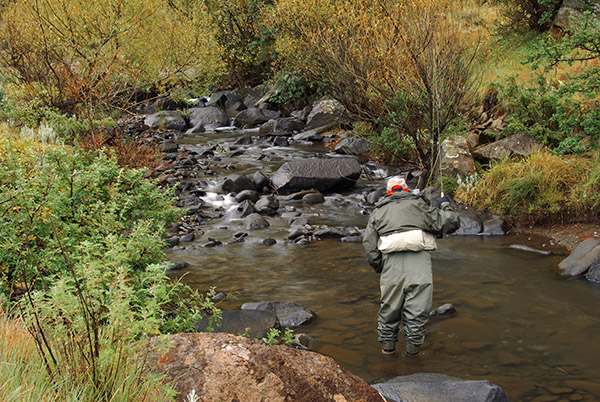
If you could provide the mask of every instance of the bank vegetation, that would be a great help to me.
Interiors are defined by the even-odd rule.
[[[502,134],[524,133],[537,137],[544,149],[524,158],[511,158],[478,167],[477,175],[456,185],[455,199],[520,220],[536,222],[597,220],[600,209],[600,97],[600,30],[597,16],[587,13],[567,32],[548,31],[561,2],[517,0],[476,1],[422,0],[166,0],[0,0],[0,197],[0,332],[0,393],[12,400],[152,400],[170,397],[169,387],[146,371],[138,349],[149,336],[191,330],[191,323],[204,313],[218,318],[218,310],[207,297],[169,280],[161,268],[164,225],[178,218],[170,194],[147,179],[145,170],[156,165],[158,150],[117,130],[117,119],[134,113],[139,103],[166,96],[184,106],[188,100],[220,89],[264,85],[273,107],[289,110],[302,107],[323,96],[334,96],[352,113],[356,133],[370,141],[374,158],[431,171],[438,161],[441,142],[447,137],[467,134],[482,104],[494,100],[491,112],[507,121]]]

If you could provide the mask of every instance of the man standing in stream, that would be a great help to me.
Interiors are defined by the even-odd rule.
[[[378,318],[378,339],[382,344],[382,353],[393,354],[398,340],[399,325],[402,321],[404,331],[406,352],[407,357],[419,355],[420,347],[424,341],[425,326],[428,320],[432,302],[433,287],[430,251],[436,249],[436,236],[454,232],[460,227],[460,217],[451,207],[448,198],[443,195],[439,202],[439,208],[433,206],[423,197],[410,192],[404,178],[400,177],[393,177],[387,181],[387,194],[377,204],[369,219],[363,240],[363,246],[368,262],[380,276],[381,303]]]

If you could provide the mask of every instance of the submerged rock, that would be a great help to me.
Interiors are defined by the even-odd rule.
[[[448,402],[464,401],[467,402],[507,402],[509,401],[504,392],[499,386],[493,384],[488,381],[471,381],[440,374],[428,373],[422,373],[406,376],[397,377],[382,383],[372,385],[389,401],[425,401]]]
[[[310,322],[317,317],[316,313],[308,309],[294,303],[265,301],[264,302],[250,303],[244,303],[242,306],[242,310],[260,310],[271,311],[276,314],[280,324],[283,327],[296,327]]]

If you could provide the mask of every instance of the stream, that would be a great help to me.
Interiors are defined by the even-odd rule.
[[[345,243],[337,239],[319,240],[306,245],[293,244],[286,239],[290,221],[280,215],[267,218],[271,227],[249,232],[232,212],[237,204],[233,197],[219,193],[219,184],[228,174],[239,173],[250,176],[259,171],[270,177],[283,162],[329,153],[323,144],[300,143],[285,147],[274,147],[263,141],[248,145],[233,145],[241,131],[186,135],[177,141],[180,145],[196,151],[212,144],[221,144],[212,159],[210,173],[196,178],[206,182],[205,204],[222,212],[222,219],[209,221],[195,241],[167,250],[168,259],[188,262],[189,266],[173,275],[185,273],[184,282],[203,292],[212,286],[231,295],[219,306],[224,309],[239,309],[243,303],[271,300],[296,303],[318,313],[317,320],[294,330],[314,337],[312,349],[335,359],[340,365],[369,382],[381,381],[394,376],[424,372],[441,373],[465,379],[485,379],[502,387],[511,401],[600,401],[600,313],[598,309],[600,286],[584,280],[559,278],[555,270],[568,251],[552,245],[548,239],[512,235],[500,236],[451,236],[438,240],[438,250],[432,253],[434,280],[434,308],[451,302],[457,311],[454,315],[432,317],[429,322],[421,357],[408,359],[398,352],[391,357],[381,354],[376,332],[379,297],[379,278],[366,263],[360,243]],[[299,201],[282,201],[279,210],[299,213],[315,225],[364,229],[369,209],[364,202],[364,194],[385,184],[386,177],[397,172],[370,163],[355,188],[344,194],[327,194],[324,204],[306,205]],[[515,244],[552,251],[549,255],[513,248]],[[218,247],[201,247],[209,236],[226,244]],[[234,235],[241,231],[249,234],[242,242],[233,243]],[[277,244],[269,246],[262,243],[265,238],[277,239]]]

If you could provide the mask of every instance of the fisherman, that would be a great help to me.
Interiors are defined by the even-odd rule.
[[[387,194],[377,204],[369,219],[363,240],[363,246],[368,263],[380,276],[381,303],[378,318],[378,339],[382,344],[382,353],[392,355],[395,351],[400,323],[402,322],[404,331],[406,356],[415,356],[419,354],[420,348],[424,341],[425,326],[428,320],[432,302],[433,284],[430,251],[436,249],[436,236],[451,233],[460,227],[460,217],[450,206],[449,199],[442,193],[438,208],[433,206],[425,198],[410,191],[403,177],[391,177],[387,183]]]

